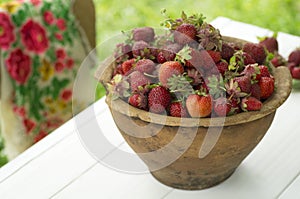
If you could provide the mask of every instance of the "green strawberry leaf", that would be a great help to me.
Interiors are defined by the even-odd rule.
[[[235,66],[237,66],[236,57],[237,56],[233,56],[230,58],[229,67],[228,65],[228,70],[233,71],[235,71],[237,67]]]
[[[175,61],[179,61],[184,64],[186,64],[186,61],[191,59],[192,58],[190,54],[191,54],[191,48],[187,45],[185,46],[176,54]]]

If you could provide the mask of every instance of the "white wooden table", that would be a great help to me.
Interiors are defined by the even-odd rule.
[[[151,199],[164,198],[168,199],[179,198],[230,198],[237,198],[241,199],[250,198],[266,199],[273,198],[289,199],[294,198],[300,198],[300,112],[300,92],[294,91],[284,105],[279,108],[272,125],[263,140],[245,160],[231,177],[219,185],[209,189],[198,191],[185,191],[173,189],[158,182],[149,174],[134,175],[116,171],[101,164],[90,155],[82,145],[78,136],[74,119],[65,124],[43,140],[29,149],[5,166],[0,169],[0,199],[69,198],[124,198]],[[116,129],[104,100],[102,99],[80,114],[85,115],[87,119],[81,123],[80,128],[85,128],[93,121],[97,120],[103,131],[112,144],[124,150],[131,151]],[[272,35],[272,32],[265,29],[219,17],[211,23],[220,29],[222,34],[256,42],[256,36]],[[300,45],[300,38],[280,32],[278,38],[280,46],[280,53],[287,57],[291,50]],[[95,111],[97,117],[91,117],[87,115],[90,109]],[[108,150],[102,158],[109,158],[114,150]]]

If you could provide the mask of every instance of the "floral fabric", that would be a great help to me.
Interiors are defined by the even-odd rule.
[[[14,145],[20,144],[24,148],[38,141],[72,117],[72,88],[78,67],[86,55],[86,48],[80,41],[82,36],[78,30],[75,19],[70,11],[71,1],[52,0],[52,1],[31,0],[25,1],[12,2],[4,5],[0,5],[0,45],[2,66],[1,69],[1,125],[4,138],[12,135],[22,137],[17,139],[13,138],[15,141]],[[19,148],[17,151],[24,150]]]

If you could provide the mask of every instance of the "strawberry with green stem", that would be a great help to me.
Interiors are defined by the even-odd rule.
[[[144,110],[148,110],[148,100],[146,95],[140,92],[136,92],[138,93],[134,93],[129,97],[128,102],[131,105],[137,108]]]
[[[127,60],[123,62],[121,66],[123,74],[128,75],[133,69],[136,63],[136,59],[132,58],[132,59]]]
[[[229,96],[229,98],[227,99],[231,100],[233,98],[239,98],[244,97],[248,95],[247,93],[241,92],[241,88],[239,86],[238,82],[234,81],[233,77],[232,79],[229,80],[225,85],[226,91]]]
[[[166,20],[161,23],[161,26],[163,26],[171,30],[175,30],[181,25],[185,23],[186,24],[190,24],[197,28],[197,29],[204,23],[205,17],[201,14],[194,14],[188,17],[185,12],[182,11],[181,16],[181,18],[173,20],[169,15],[167,15],[166,9],[164,9],[160,12],[165,16]]]
[[[267,51],[274,54],[274,53],[278,52],[279,47],[278,49],[277,33],[274,33],[273,36],[269,37],[259,37],[258,36],[259,44],[265,47]]]
[[[231,111],[232,107],[228,99],[224,97],[219,97],[221,98],[217,98],[214,102],[213,107],[214,113],[217,115],[215,116],[224,117],[228,115],[229,115],[230,111]]]
[[[118,74],[114,76],[110,82],[106,84],[107,90],[108,90],[108,94],[112,97],[113,100],[120,98],[124,99],[130,96],[130,85],[128,81],[128,77]]]
[[[241,102],[241,106],[242,110],[246,112],[247,111],[257,111],[261,110],[262,106],[262,102],[259,100],[253,97],[246,97],[244,98],[243,98]]]

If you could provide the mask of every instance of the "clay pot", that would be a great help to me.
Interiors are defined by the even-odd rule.
[[[244,112],[236,115],[223,118],[178,118],[150,113],[133,107],[121,100],[112,100],[108,95],[106,101],[111,111],[114,120],[119,130],[126,141],[145,163],[154,177],[164,184],[175,188],[191,190],[197,190],[211,187],[220,183],[229,177],[261,140],[269,128],[275,115],[277,108],[281,106],[288,97],[291,91],[292,83],[289,70],[285,67],[279,67],[274,70],[275,83],[276,89],[273,95],[269,99],[265,101],[263,107],[260,111],[250,112]],[[110,64],[102,73],[97,75],[103,83],[108,82],[111,78],[114,66],[114,64]],[[231,38],[226,39],[242,44],[244,41]]]

